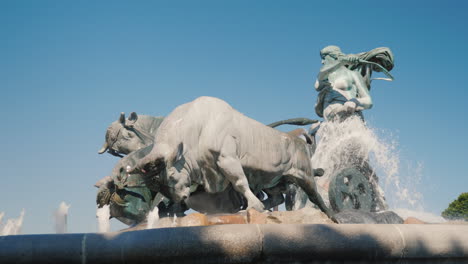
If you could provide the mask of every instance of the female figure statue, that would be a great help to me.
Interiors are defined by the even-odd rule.
[[[372,71],[383,71],[392,78],[388,71],[393,68],[393,56],[389,48],[378,48],[368,52],[355,55],[344,55],[338,46],[328,46],[320,51],[323,66],[321,68],[315,84],[315,88],[319,93],[315,109],[318,116],[324,117],[326,121],[342,121],[352,115],[358,115],[363,119],[362,110],[372,108],[372,100],[369,91]]]

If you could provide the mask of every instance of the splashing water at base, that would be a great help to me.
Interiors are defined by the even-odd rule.
[[[374,129],[369,128],[359,117],[351,117],[341,122],[324,122],[317,133],[318,143],[315,154],[311,160],[315,168],[323,168],[325,172],[324,176],[317,178],[317,182],[321,190],[328,189],[327,183],[329,182],[332,175],[335,175],[345,168],[354,167],[365,167],[368,163],[374,172],[378,177],[379,181],[375,183],[377,194],[385,198],[392,208],[396,206],[414,209],[420,209],[422,202],[422,195],[418,192],[414,190],[414,186],[407,186],[401,182],[409,183],[407,182],[415,183],[417,179],[402,181],[401,175],[399,175],[400,165],[399,154],[396,149],[397,144],[391,135],[385,135],[377,136]],[[421,173],[422,166],[417,169]],[[327,193],[323,196],[327,197]]]
[[[25,213],[25,210],[23,209],[18,219],[8,219],[5,225],[3,225],[1,221],[2,221],[4,214],[4,212],[0,213],[0,236],[15,235],[20,234],[21,232],[21,228],[22,226]]]
[[[98,222],[98,232],[101,233],[105,233],[110,231],[110,210],[109,205],[105,205],[101,208],[98,208],[96,214]]]
[[[147,228],[145,229],[149,229],[156,228],[159,220],[159,210],[157,206],[151,211],[150,212],[147,217]]]
[[[177,225],[177,215],[174,215],[172,225],[174,227],[178,226]]]
[[[68,232],[67,231],[67,221],[68,211],[70,207],[70,205],[68,205],[64,202],[62,201],[59,206],[59,208],[55,211],[54,215],[55,223],[55,232],[59,234]]]

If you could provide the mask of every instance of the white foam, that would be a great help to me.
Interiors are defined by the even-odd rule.
[[[370,128],[358,117],[351,117],[341,122],[323,122],[317,133],[318,143],[315,154],[311,160],[315,168],[323,168],[325,172],[324,176],[316,179],[319,185],[325,186],[331,176],[346,168],[362,161],[369,161],[370,165],[375,172],[379,179],[378,185],[382,196],[385,196],[390,208],[422,209],[422,194],[416,190],[417,184],[421,177],[422,169],[422,165],[418,164],[417,168],[413,169],[403,176],[400,172],[400,162],[399,153],[397,149],[398,144],[391,134],[381,132],[378,137],[377,130]]]

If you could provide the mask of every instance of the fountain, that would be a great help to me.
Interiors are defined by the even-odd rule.
[[[4,216],[4,212],[0,212],[0,236],[15,235],[20,234],[23,221],[23,220],[25,213],[24,209],[23,209],[20,214],[19,218],[15,219],[8,219],[6,223],[2,226],[2,220]]]
[[[144,263],[148,262],[179,263],[410,263],[467,263],[468,256],[468,225],[448,223],[430,224],[409,217],[412,212],[393,211],[387,199],[389,186],[406,199],[409,193],[398,178],[399,160],[392,146],[380,140],[364,120],[363,111],[371,107],[370,87],[372,72],[383,72],[392,81],[393,55],[388,48],[378,48],[365,53],[344,55],[337,46],[328,46],[321,51],[322,65],[315,88],[319,93],[316,109],[317,116],[325,118],[323,122],[302,118],[282,121],[266,126],[241,114],[219,98],[203,97],[178,107],[168,117],[153,117],[131,113],[127,119],[123,113],[107,130],[105,143],[99,152],[121,157],[110,175],[97,182],[97,216],[99,233],[47,235],[20,235],[3,228],[0,240],[0,263]],[[68,205],[62,203],[56,213],[57,233],[65,233]],[[300,128],[285,134],[272,128],[282,124],[311,125],[309,131]],[[115,218],[131,227],[120,232],[109,233],[109,218]]]
[[[61,202],[58,209],[56,210],[54,214],[55,224],[55,231],[58,235],[59,234],[67,233],[67,221],[68,211],[71,205],[67,205],[65,202]]]
[[[151,211],[149,213],[147,219],[147,229],[149,229],[156,228],[159,220],[159,211],[158,207],[156,207]]]
[[[98,208],[96,214],[98,222],[98,232],[100,233],[104,233],[109,232],[110,228],[110,224],[109,222],[110,216],[110,212],[109,205],[106,205],[101,208]]]

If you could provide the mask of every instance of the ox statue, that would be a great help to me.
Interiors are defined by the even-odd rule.
[[[127,174],[127,168],[135,165],[137,161],[149,153],[154,145],[150,145],[141,149],[132,152],[121,159],[119,161],[114,168],[111,175],[104,178],[94,185],[99,188],[96,201],[99,207],[109,204],[110,210],[110,215],[116,218],[122,222],[129,225],[133,225],[145,220],[148,212],[157,206],[158,207],[159,217],[174,216],[172,215],[183,216],[188,207],[181,203],[174,203],[167,199],[159,193],[153,191],[147,187],[141,174],[137,173],[131,174]]]
[[[186,209],[183,204],[175,204],[164,197],[152,191],[147,187],[139,174],[127,174],[125,169],[129,166],[134,166],[137,160],[146,155],[152,149],[154,136],[164,117],[155,117],[144,115],[138,115],[133,111],[126,121],[125,114],[121,113],[119,119],[111,124],[106,131],[106,140],[104,145],[98,153],[101,154],[107,152],[115,156],[123,157],[115,166],[110,176],[105,177],[94,185],[99,188],[96,200],[99,208],[108,204],[110,207],[110,214],[124,223],[130,225],[138,223],[146,219],[147,213],[155,206],[159,206],[159,217],[176,215],[181,216]]]
[[[127,175],[126,170],[127,166],[131,166],[140,158],[146,155],[152,149],[152,145],[133,152],[119,160],[117,164],[114,168],[111,175],[104,178],[94,185],[99,188],[96,201],[99,207],[109,204],[110,210],[110,215],[116,218],[125,224],[132,225],[140,222],[146,219],[147,213],[151,210],[154,193],[146,187],[142,178],[137,174],[131,175]]]
[[[164,117],[155,117],[144,115],[138,115],[133,111],[127,119],[125,119],[125,114],[121,112],[119,119],[115,121],[108,127],[105,138],[105,143],[98,153],[101,154],[107,151],[109,153],[115,156],[121,157],[149,145],[153,143],[154,136]]]
[[[298,137],[292,136],[274,129],[245,116],[220,99],[209,97],[200,97],[192,102],[179,106],[161,123],[154,140],[154,146],[150,153],[138,161],[137,165],[128,170],[129,173],[142,172],[149,188],[162,192],[166,196],[177,202],[185,201],[190,207],[190,193],[195,189],[203,188],[204,193],[218,193],[226,191],[231,186],[246,199],[248,207],[263,211],[265,206],[255,195],[263,190],[273,188],[286,182],[293,182],[305,191],[311,201],[331,218],[333,213],[324,203],[317,191],[314,179],[314,172],[310,158],[311,154],[309,145]]]

